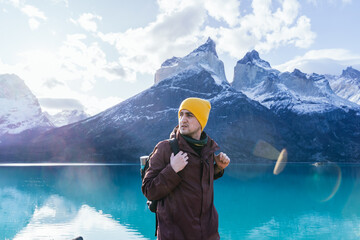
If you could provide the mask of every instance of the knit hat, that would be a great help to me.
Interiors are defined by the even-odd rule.
[[[201,126],[201,128],[202,132],[207,123],[211,107],[211,105],[209,101],[199,98],[186,98],[181,104],[179,108],[178,115],[179,119],[180,117],[180,111],[184,109],[190,111],[196,118],[199,122]]]

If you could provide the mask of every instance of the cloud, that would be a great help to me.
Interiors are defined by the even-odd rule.
[[[68,8],[69,7],[69,3],[68,0],[53,0],[51,1],[57,4],[59,3],[63,3],[65,6],[66,7]]]
[[[18,75],[38,98],[73,99],[77,99],[84,107],[86,112],[90,114],[95,114],[122,101],[124,99],[110,96],[104,99],[92,95],[88,92],[93,90],[95,84],[99,81],[118,81],[122,80],[133,81],[134,76],[116,62],[108,61],[105,54],[97,42],[85,43],[87,37],[81,34],[68,35],[60,48],[54,52],[45,49],[38,49],[22,52],[18,54],[18,62],[13,65],[5,64],[0,60],[0,73],[13,73]]]
[[[33,18],[38,18],[44,20],[46,20],[46,17],[44,13],[37,8],[33,6],[29,5],[25,5],[22,9],[21,7],[21,11],[27,15],[28,17]]]
[[[40,20],[46,21],[45,20],[47,19],[44,13],[37,8],[33,6],[29,5],[26,5],[20,9],[26,15],[29,17],[29,25],[31,30],[34,30],[38,28],[40,24]],[[18,5],[19,3],[17,2],[16,4]]]
[[[307,0],[307,2],[308,2],[314,5],[314,6],[318,6],[320,4],[326,4],[324,5],[329,4],[336,5],[338,3],[347,4],[351,4],[352,2],[352,0]]]
[[[146,27],[142,28],[129,29],[123,33],[98,33],[99,38],[115,47],[120,55],[119,62],[122,67],[134,73],[137,72],[154,74],[155,70],[160,66],[161,62],[172,56],[180,56],[185,54],[193,49],[197,46],[198,42],[199,29],[203,24],[205,20],[206,14],[205,10],[197,5],[193,5],[182,8],[180,12],[174,10],[170,15],[169,12],[172,7],[165,8],[166,13],[158,14],[156,21],[149,23]]]
[[[9,4],[11,4],[15,7],[19,7],[20,5],[20,0],[9,0],[7,1],[11,3]]]
[[[83,100],[81,102],[87,103],[86,104],[85,112],[91,114],[89,115],[94,115],[109,108],[118,104],[124,100],[125,99],[123,99],[119,97],[114,97],[110,96],[106,98],[100,98],[93,96],[83,96],[83,97],[79,99]]]
[[[39,98],[38,100],[42,107],[46,108],[57,109],[72,109],[83,110],[84,108],[84,107],[79,100],[75,99],[59,98]]]
[[[240,8],[240,1],[236,0],[230,0],[226,1],[220,0],[205,0],[204,2],[204,6],[210,16],[214,17],[215,19],[220,21],[222,20],[226,22],[230,27],[232,27],[239,24],[239,20],[240,14],[239,10]]]
[[[64,85],[63,83],[59,81],[54,78],[53,78],[46,80],[43,85],[50,89],[55,87],[59,85]]]
[[[196,0],[175,0],[171,1],[165,0],[157,0],[157,1],[159,8],[161,14],[170,15],[175,12],[177,12],[181,11],[186,8],[193,5],[196,2],[200,2]]]
[[[55,114],[60,112],[63,110],[80,110],[84,111],[92,116],[98,113],[116,105],[123,101],[123,99],[116,97],[98,98],[98,97],[81,94],[73,94],[74,98],[54,98],[50,97],[46,98],[38,98],[39,102],[43,111],[49,112],[51,114]]]
[[[28,23],[31,30],[35,30],[39,28],[41,22],[48,20],[44,13],[36,7],[31,5],[25,4],[25,0],[22,1],[18,0],[8,0],[4,2],[7,3],[18,9],[28,17]]]
[[[39,21],[34,18],[30,18],[28,22],[29,24],[29,26],[31,30],[35,30],[39,27],[40,23]]]
[[[311,30],[311,22],[309,18],[300,14],[300,3],[295,0],[284,0],[274,3],[270,0],[253,0],[250,11],[240,15],[240,1],[234,0],[223,1],[219,0],[157,0],[159,10],[155,20],[142,27],[130,28],[122,32],[104,32],[101,28],[102,17],[93,13],[83,13],[75,20],[70,18],[70,21],[88,32],[84,34],[69,34],[55,52],[40,49],[23,52],[18,55],[19,60],[17,64],[10,66],[0,63],[0,68],[17,74],[24,79],[35,95],[44,98],[71,98],[78,99],[86,107],[92,107],[83,96],[93,90],[98,81],[124,81],[135,82],[138,74],[153,74],[165,60],[174,56],[182,57],[206,41],[209,36],[216,41],[218,52],[232,58],[241,58],[248,51],[255,48],[262,54],[279,47],[290,45],[301,48],[308,48],[317,36]],[[37,29],[46,18],[45,14],[38,9],[29,5],[23,5],[15,0],[11,0],[28,16],[31,29]],[[118,54],[118,59],[109,61],[104,50],[104,43],[110,44]],[[114,103],[120,99],[108,101]],[[99,99],[95,98],[94,103]],[[52,0],[57,2],[62,0]]]
[[[265,53],[273,49],[283,46],[292,45],[299,48],[308,48],[314,41],[316,34],[311,31],[311,22],[309,18],[299,14],[300,4],[295,0],[282,0],[277,9],[271,0],[253,0],[251,7],[253,12],[240,16],[240,1],[230,0],[225,2],[218,0],[176,0],[172,1],[158,0],[159,13],[155,21],[151,22],[146,27],[131,28],[124,32],[96,33],[99,38],[115,47],[119,54],[119,62],[121,67],[131,72],[147,73],[152,74],[158,69],[163,61],[174,56],[182,57],[198,46],[206,41],[209,36],[217,42],[217,51],[221,54],[227,54],[233,58],[240,58],[248,51],[255,48],[261,53]],[[216,25],[208,26],[210,19],[217,21]]]
[[[77,19],[79,20],[75,20],[71,19],[70,21],[76,24],[79,24],[82,28],[86,30],[86,31],[95,32],[97,31],[97,25],[96,20],[102,20],[102,17],[91,13],[84,13]]]
[[[336,75],[340,74],[342,70],[349,66],[352,66],[356,68],[360,69],[360,55],[356,55],[345,49],[323,49],[319,50],[313,50],[309,51],[305,54],[303,56],[299,56],[283,64],[273,67],[281,71],[287,71],[291,72],[296,68],[302,71],[307,73],[311,73],[315,72],[319,74],[332,74]]]
[[[265,53],[280,46],[293,45],[300,48],[308,48],[313,42],[316,35],[311,30],[310,19],[305,16],[299,16],[298,12],[300,7],[299,3],[295,0],[285,0],[281,2],[281,7],[272,12],[272,1],[266,1],[254,0],[252,3],[253,12],[241,17],[239,27],[232,28],[222,27],[218,29],[208,28],[205,30],[210,33],[214,34],[213,38],[219,42],[218,47],[220,51],[227,53],[236,58],[240,58],[248,51],[253,48],[257,49],[260,53]]]
[[[135,81],[135,75],[127,70],[127,69],[116,62],[109,62],[106,57],[106,55],[97,42],[93,42],[88,45],[83,42],[87,39],[86,35],[80,34],[67,35],[67,39],[59,50],[59,55],[62,69],[71,74],[74,78],[81,79],[82,83],[82,90],[87,91],[91,90],[97,79],[105,79],[109,81],[121,79],[128,81]]]

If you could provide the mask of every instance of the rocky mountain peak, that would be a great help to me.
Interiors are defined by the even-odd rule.
[[[356,79],[360,79],[360,71],[359,71],[355,69],[350,66],[351,67],[348,67],[344,70],[342,72],[341,77],[350,78]]]
[[[26,85],[23,80],[16,75],[12,74],[4,74],[0,76],[0,136],[6,134],[17,134],[29,129],[40,128],[46,129],[54,127],[42,112],[40,105],[36,97]]]
[[[189,55],[194,54],[201,52],[208,52],[213,53],[217,58],[218,56],[216,50],[216,45],[214,41],[209,37],[206,42],[207,43],[205,43],[190,53],[191,54]]]
[[[239,64],[248,64],[257,65],[264,68],[271,68],[270,64],[268,62],[261,59],[258,52],[256,50],[252,50],[251,52],[246,53],[246,54],[242,59],[237,62]]]
[[[178,63],[181,58],[175,57],[171,57],[173,58],[168,59],[163,63],[162,63],[161,67],[170,67],[175,65],[178,64]]]
[[[196,72],[206,71],[210,73],[217,84],[221,84],[224,83],[228,84],[225,76],[224,65],[222,61],[218,57],[216,51],[216,44],[210,37],[206,42],[184,57],[182,58],[177,57],[173,57],[165,61],[161,66],[161,68],[156,71],[155,76],[154,83],[157,84],[164,79],[173,77],[179,74],[183,74],[187,72],[191,73]]]
[[[17,99],[27,97],[35,97],[31,92],[29,88],[25,85],[24,81],[16,75],[12,74],[2,74],[4,75],[0,75],[0,99]]]
[[[295,68],[293,72],[292,71],[292,75],[293,75],[299,78],[306,79],[307,78],[305,73],[301,72],[300,70]]]

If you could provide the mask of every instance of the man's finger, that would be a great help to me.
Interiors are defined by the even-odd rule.
[[[227,163],[231,160],[227,157],[226,157],[222,159],[221,162],[226,163]]]

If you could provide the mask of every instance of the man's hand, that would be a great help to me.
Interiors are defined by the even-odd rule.
[[[179,151],[179,153],[174,156],[174,153],[171,154],[170,160],[170,164],[173,169],[176,173],[184,169],[185,167],[188,163],[188,158],[187,153],[185,153],[181,151]]]
[[[224,169],[229,165],[230,161],[230,159],[225,153],[221,152],[217,155],[215,155],[215,161],[218,167],[222,169]]]

